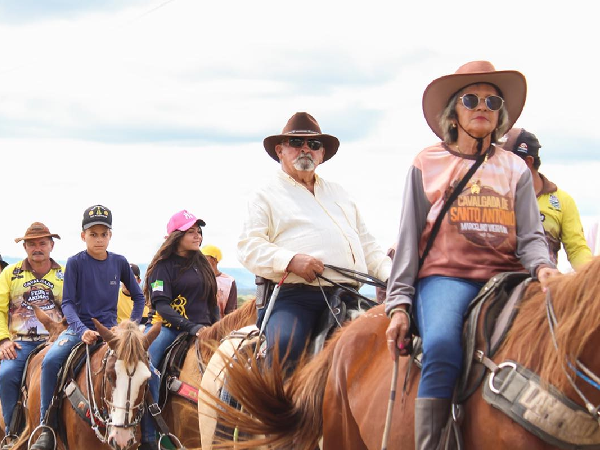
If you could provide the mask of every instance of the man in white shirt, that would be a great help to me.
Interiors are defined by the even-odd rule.
[[[293,364],[301,354],[321,314],[328,308],[318,284],[329,294],[333,292],[332,285],[316,278],[321,274],[334,282],[358,286],[357,282],[324,267],[324,263],[369,274],[386,281],[391,269],[391,261],[366,228],[356,205],[343,188],[316,175],[315,171],[318,166],[333,157],[339,148],[339,141],[336,137],[322,133],[316,120],[304,111],[292,115],[281,134],[267,137],[263,143],[268,154],[282,166],[275,177],[251,196],[248,205],[248,214],[238,244],[238,259],[248,270],[277,284],[288,273],[275,304],[265,331],[268,349],[274,349],[277,340],[280,358],[289,350],[288,363]],[[260,323],[265,309],[259,315]]]

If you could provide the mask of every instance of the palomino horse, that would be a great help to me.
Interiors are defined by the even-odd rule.
[[[199,337],[194,339],[188,350],[179,376],[179,380],[197,391],[200,387],[203,374],[216,346],[215,342],[219,342],[224,337],[232,331],[250,324],[255,324],[257,317],[256,313],[255,300],[251,300],[246,302],[238,309],[227,315],[222,319],[211,326],[203,329]],[[197,405],[183,397],[171,393],[164,407],[162,415],[172,434],[178,437],[184,447],[191,448],[200,447],[200,434],[197,410]]]
[[[245,407],[243,413],[221,404],[220,418],[226,423],[252,435],[267,435],[264,439],[232,444],[237,449],[252,448],[269,442],[275,448],[315,449],[322,434],[324,449],[372,450],[381,448],[393,363],[386,347],[385,331],[390,322],[380,305],[340,330],[321,354],[297,370],[285,384],[277,374],[278,364],[269,371],[255,363],[249,368],[246,364],[233,362],[228,374],[230,393]],[[598,434],[596,405],[600,404],[600,390],[597,382],[584,381],[585,375],[576,377],[574,367],[580,364],[586,366],[589,380],[599,379],[600,363],[600,258],[595,259],[577,274],[557,277],[549,282],[549,294],[543,293],[538,283],[530,283],[507,338],[493,357],[496,364],[509,360],[515,361],[539,375],[547,384],[553,386],[578,405],[584,404],[574,387],[588,400],[589,407],[578,411],[577,420],[565,428],[584,428],[581,423],[592,424],[591,433],[597,438]],[[491,407],[482,397],[482,384],[464,403],[464,421],[461,428],[465,449],[526,449],[543,450],[557,448],[524,429],[502,412]],[[413,367],[406,392],[395,400],[389,448],[410,450],[414,448],[414,404],[420,372]],[[403,380],[409,358],[400,358],[399,380]],[[557,323],[552,327],[549,310],[553,307]],[[482,349],[483,343],[480,335],[476,342],[476,348]]]
[[[108,410],[107,418],[94,418],[92,412],[92,418],[99,427],[98,434],[86,423],[68,403],[68,399],[61,399],[62,404],[59,413],[58,422],[64,427],[66,439],[63,443],[60,434],[56,432],[58,448],[69,449],[97,449],[101,448],[123,450],[134,448],[143,405],[145,387],[150,376],[146,350],[161,330],[158,324],[145,336],[134,322],[124,321],[112,332],[95,321],[96,328],[106,343],[90,356],[90,366],[89,371],[92,375],[92,384],[94,396],[90,397],[85,379],[88,372],[87,361],[75,379],[85,398],[92,400],[99,410]],[[27,375],[28,396],[27,403],[27,419],[26,428],[15,445],[15,449],[24,448],[34,427],[39,423],[41,364],[47,348],[32,360]],[[41,321],[46,327],[52,326]]]

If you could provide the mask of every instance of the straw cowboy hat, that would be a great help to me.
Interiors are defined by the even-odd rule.
[[[296,112],[289,120],[283,129],[281,134],[270,136],[264,139],[263,143],[266,151],[275,161],[280,162],[275,150],[275,146],[281,143],[285,138],[294,137],[311,137],[322,141],[325,149],[323,163],[335,155],[339,147],[340,143],[336,137],[326,134],[321,133],[320,127],[317,121],[309,114],[305,112]]]
[[[508,114],[508,130],[512,127],[520,115],[525,104],[527,88],[525,77],[519,72],[514,70],[496,71],[494,66],[489,61],[473,61],[463,65],[453,74],[440,77],[431,82],[427,87],[423,95],[423,112],[428,124],[435,134],[443,140],[443,132],[439,124],[439,118],[452,96],[465,87],[472,84],[485,83],[496,86],[504,100],[504,105]]]
[[[15,239],[16,244],[17,243],[24,240],[46,237],[61,239],[59,235],[51,233],[49,229],[43,223],[39,222],[34,222],[26,231],[24,236]]]

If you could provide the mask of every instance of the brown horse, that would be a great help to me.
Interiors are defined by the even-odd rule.
[[[29,372],[40,369],[43,357],[49,348],[49,344],[53,343],[61,332],[67,328],[67,323],[64,317],[61,322],[55,322],[44,312],[36,305],[32,305],[36,316],[41,323],[42,323],[49,334],[48,339],[45,344],[45,348],[39,353],[33,356],[29,365]],[[0,439],[4,439],[5,433],[4,434],[5,426],[2,413],[1,404],[0,404]]]
[[[215,344],[232,331],[247,325],[256,323],[257,318],[255,300],[245,302],[242,306],[211,326],[203,329],[199,337],[194,339],[187,353],[179,376],[179,380],[197,390],[199,389],[203,374],[216,346]],[[189,448],[200,447],[200,435],[197,405],[183,397],[171,393],[165,406],[162,415],[172,434],[179,438],[183,446]]]
[[[221,404],[221,421],[252,435],[267,435],[264,439],[228,445],[238,449],[255,447],[267,443],[276,448],[314,449],[322,435],[324,449],[372,450],[381,448],[393,363],[386,347],[385,332],[389,321],[380,305],[340,330],[316,358],[301,367],[284,383],[278,374],[279,364],[274,364],[271,371],[254,362],[249,369],[246,364],[233,362],[228,375],[230,393],[243,405],[245,414]],[[554,346],[546,311],[547,295],[542,292],[538,283],[530,283],[506,340],[493,358],[497,364],[510,359],[530,369],[573,401],[584,406],[562,369],[579,360],[595,374],[600,373],[600,300],[600,258],[596,258],[586,267],[574,275],[564,275],[550,281],[549,289],[557,320]],[[462,428],[465,449],[526,449],[543,450],[556,448],[527,431],[503,413],[491,407],[482,397],[480,388],[464,403],[464,422]],[[411,372],[406,393],[396,399],[388,448],[414,449],[414,402],[420,373],[416,369]],[[600,405],[600,392],[567,369],[579,389],[592,405]],[[403,381],[408,359],[400,358],[399,379]],[[478,332],[477,348],[483,348],[482,335]]]
[[[59,423],[64,424],[67,440],[63,443],[57,432],[57,449],[71,449],[102,448],[120,450],[134,448],[139,434],[139,418],[142,412],[145,387],[150,376],[146,351],[161,330],[158,324],[145,336],[134,322],[124,321],[115,329],[114,333],[95,321],[97,330],[106,343],[90,356],[90,365],[93,381],[94,400],[99,409],[107,409],[108,417],[99,429],[100,436],[82,419],[68,403],[68,399],[63,399],[59,414]],[[43,358],[49,347],[33,358],[28,369],[26,384],[28,388],[26,428],[15,444],[15,449],[25,448],[33,429],[39,422],[41,365]],[[90,398],[86,382],[87,361],[75,379],[85,398]],[[40,319],[46,327],[55,327],[51,322]]]

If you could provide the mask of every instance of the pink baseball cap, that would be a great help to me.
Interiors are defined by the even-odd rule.
[[[173,215],[170,219],[167,225],[167,235],[171,234],[174,230],[186,231],[194,225],[196,224],[202,227],[206,225],[203,220],[197,218],[186,210],[182,210]]]

